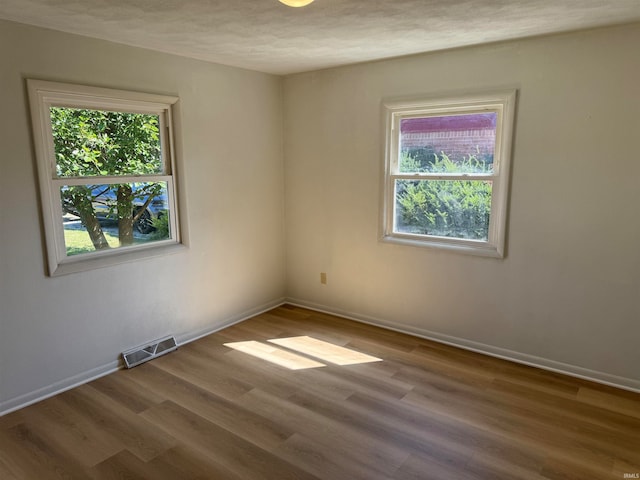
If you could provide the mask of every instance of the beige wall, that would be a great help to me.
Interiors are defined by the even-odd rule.
[[[294,301],[496,354],[640,389],[640,301],[640,224],[637,211],[640,164],[637,159],[640,101],[638,93],[640,25],[635,25],[405,58],[292,76],[280,78],[6,22],[0,22],[0,399],[0,413],[116,367],[119,352],[168,333],[184,341],[277,303],[286,296]],[[25,83],[25,77],[177,95],[181,98],[183,168],[181,180],[186,192],[190,246],[184,253],[55,278],[46,278]],[[519,90],[507,258],[499,261],[378,242],[381,158],[381,98],[517,86]],[[319,272],[328,272],[328,286],[320,285]]]
[[[0,412],[115,367],[119,352],[168,333],[184,340],[279,302],[284,297],[282,121],[281,79],[271,76],[11,23],[0,21],[0,257]],[[183,167],[181,181],[186,190],[190,245],[184,253],[54,278],[46,278],[33,152],[24,78],[33,78],[177,95],[181,98]]]
[[[638,140],[640,133],[640,25],[636,25],[448,51],[291,76],[285,79],[285,168],[288,296],[295,302],[537,364],[640,389],[640,241]],[[515,86],[519,91],[512,172],[512,186],[507,259],[497,260],[378,242],[382,137],[380,115],[382,98],[492,89]],[[328,285],[320,285],[319,272],[328,272]]]

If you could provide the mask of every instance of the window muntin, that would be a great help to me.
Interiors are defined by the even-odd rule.
[[[179,99],[172,97],[28,80],[33,122],[50,274],[68,273],[158,254],[180,243],[177,201],[175,192],[172,107]]]
[[[390,102],[385,104],[387,127],[382,235],[383,240],[411,245],[439,247],[483,255],[502,257],[504,250],[510,147],[515,98],[515,91],[487,95],[433,100],[402,102]]]

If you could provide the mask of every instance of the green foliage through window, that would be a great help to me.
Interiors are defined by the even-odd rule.
[[[152,206],[162,198],[166,204],[166,182],[132,182],[131,178],[164,174],[158,115],[126,112],[58,107],[51,107],[50,112],[56,164],[56,176],[63,178],[102,177],[106,176],[129,177],[126,181],[118,183],[67,185],[60,189],[63,213],[77,216],[86,230],[95,250],[114,248],[113,242],[109,242],[104,230],[105,222],[110,220],[117,223],[118,247],[136,244],[134,229],[146,235],[155,230]],[[67,255],[82,253],[87,249],[78,249],[76,244],[67,244]],[[77,237],[66,236],[67,241]],[[168,233],[163,238],[170,238]]]
[[[491,180],[431,179],[410,180],[396,179],[395,189],[396,193],[396,230],[401,233],[416,234],[487,241],[491,208],[492,184]],[[444,152],[439,155],[435,154],[428,167],[430,173],[469,173],[478,174],[487,173],[487,169],[491,167],[471,154],[459,162],[452,162]],[[424,172],[424,164],[405,152],[400,159],[405,171]]]
[[[50,111],[56,158],[56,169],[58,177],[121,175],[143,175],[162,173],[161,146],[159,134],[159,120],[157,115],[97,110],[52,107]]]

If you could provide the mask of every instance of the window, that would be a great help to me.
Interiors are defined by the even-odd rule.
[[[386,241],[417,246],[437,247],[486,256],[503,257],[509,180],[510,150],[516,91],[432,100],[387,102],[384,106],[386,117],[386,145],[382,224],[382,238]]]
[[[28,80],[28,86],[32,117],[50,275],[64,274],[160,254],[170,251],[180,244],[180,238],[175,180],[175,158],[173,144],[172,110],[178,98],[40,81]]]

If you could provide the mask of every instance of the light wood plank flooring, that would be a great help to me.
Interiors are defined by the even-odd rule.
[[[0,418],[0,478],[4,480],[89,479],[354,480],[403,479],[467,480],[532,479],[620,479],[640,473],[640,395],[527,367],[303,309],[284,306],[182,347],[177,351],[130,370],[118,372]],[[228,343],[255,341],[268,353],[288,358],[303,357],[323,366],[293,370],[224,345]],[[376,362],[347,352],[346,363],[364,358],[367,363],[338,365],[325,359],[321,341],[382,359]],[[334,362],[345,351],[327,346],[327,358]],[[288,341],[268,342],[284,337],[312,337]]]

